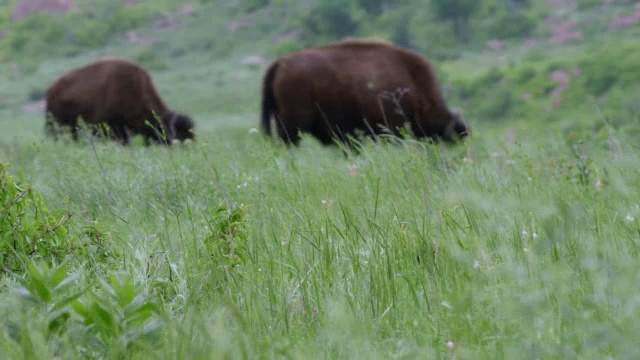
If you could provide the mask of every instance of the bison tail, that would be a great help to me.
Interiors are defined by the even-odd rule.
[[[262,100],[262,111],[261,124],[262,130],[266,135],[271,136],[271,115],[274,114],[277,109],[277,106],[274,94],[273,88],[273,84],[278,66],[277,62],[270,66],[264,78]]]

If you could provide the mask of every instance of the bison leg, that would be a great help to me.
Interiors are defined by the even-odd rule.
[[[109,127],[111,127],[112,134],[112,138],[119,142],[120,144],[124,145],[128,145],[129,143],[129,136],[127,131],[124,125],[120,124],[113,124]]]
[[[51,137],[55,141],[59,140],[58,139],[58,130],[56,127],[56,125],[52,115],[49,113],[47,113],[45,123],[45,135]]]
[[[296,121],[289,118],[284,117],[276,121],[276,125],[279,137],[288,145],[293,145],[297,146],[300,141],[300,129],[295,125]]]
[[[77,124],[74,124],[70,126],[70,127],[72,138],[74,141],[78,141],[79,139],[79,128]]]

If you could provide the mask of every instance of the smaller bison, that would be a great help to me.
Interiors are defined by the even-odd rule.
[[[308,132],[325,144],[331,144],[337,140],[349,143],[349,137],[360,131],[373,137],[387,131],[399,137],[401,128],[407,123],[418,138],[429,138],[453,142],[468,135],[469,130],[458,114],[448,108],[441,94],[434,71],[429,61],[418,53],[383,42],[372,40],[346,40],[340,42],[295,52],[275,60],[266,71],[263,88],[261,128],[267,135],[271,135],[271,117],[274,116],[279,137],[287,144],[298,144],[301,132]]]
[[[147,145],[152,141],[161,144],[170,144],[174,140],[194,139],[193,121],[186,115],[169,110],[156,91],[151,77],[147,71],[132,62],[118,58],[102,58],[90,64],[70,71],[58,78],[47,90],[46,99],[45,131],[57,139],[58,127],[70,127],[73,139],[78,140],[78,118],[82,118],[88,126],[103,126],[110,134],[112,138],[124,144],[129,144],[129,133],[143,135]]]

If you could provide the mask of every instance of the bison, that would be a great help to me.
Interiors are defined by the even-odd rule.
[[[300,132],[310,133],[325,145],[339,141],[350,144],[350,137],[359,131],[374,137],[386,131],[398,136],[403,125],[408,123],[412,132],[419,138],[428,138],[453,142],[468,135],[469,131],[457,112],[450,110],[443,99],[434,71],[428,60],[416,52],[376,40],[346,40],[340,42],[303,50],[276,59],[268,68],[263,80],[261,128],[266,135],[271,136],[271,119],[273,114],[279,136],[285,143],[297,145],[300,139]]]
[[[123,144],[129,144],[129,133],[143,135],[148,145],[152,140],[157,143],[169,144],[174,140],[194,139],[193,122],[189,116],[169,110],[154,88],[152,79],[148,72],[141,67],[127,60],[118,58],[102,58],[88,65],[71,70],[57,79],[46,92],[45,131],[57,139],[58,127],[70,127],[74,140],[78,140],[78,118],[82,118],[85,123],[91,126],[102,125],[107,128],[113,138]]]

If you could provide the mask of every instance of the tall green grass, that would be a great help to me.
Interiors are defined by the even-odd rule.
[[[45,304],[57,304],[69,314],[63,326],[51,328],[49,308],[32,292],[34,279],[45,278],[37,262],[23,275],[24,289],[17,292],[14,277],[3,276],[0,302],[0,358],[104,357],[109,358],[474,358],[633,358],[638,351],[638,280],[640,152],[621,134],[611,131],[608,138],[578,138],[544,134],[532,127],[519,129],[518,138],[505,140],[502,131],[484,132],[480,127],[466,144],[453,147],[428,145],[410,140],[394,144],[366,142],[361,154],[345,156],[338,148],[325,148],[308,138],[299,149],[287,149],[248,131],[250,118],[237,125],[201,133],[196,143],[170,148],[134,146],[125,148],[109,143],[56,143],[26,136],[2,138],[0,156],[14,174],[21,173],[41,195],[48,208],[72,208],[76,221],[93,221],[101,236],[100,258],[59,254],[50,266],[64,262],[69,286]],[[70,232],[68,241],[80,241],[82,234]],[[68,305],[62,299],[80,292]]]

